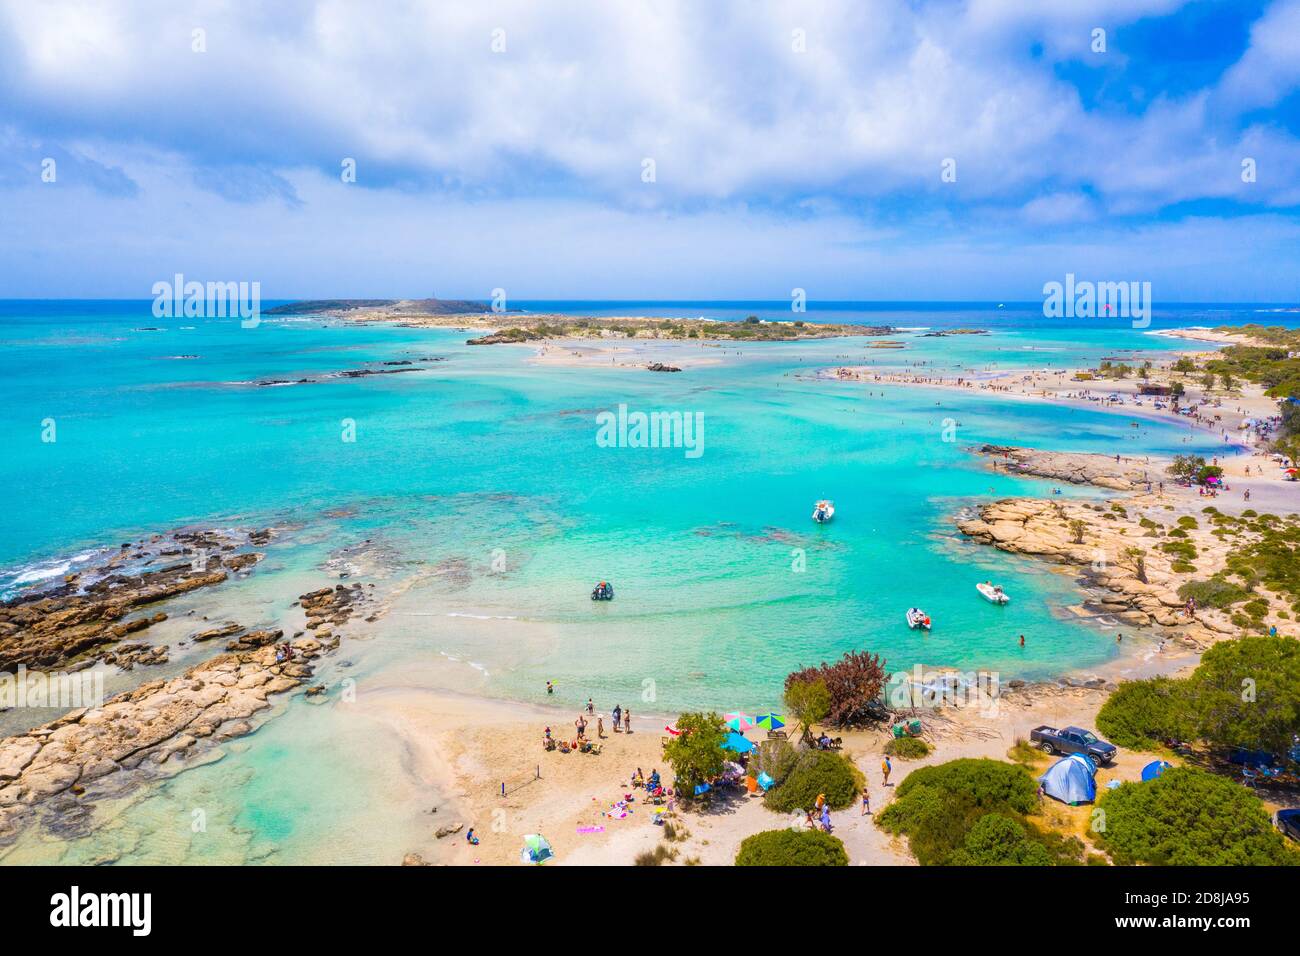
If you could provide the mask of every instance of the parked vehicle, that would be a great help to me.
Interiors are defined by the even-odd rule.
[[[1115,745],[1100,739],[1093,733],[1078,727],[1072,726],[1059,730],[1047,725],[1042,725],[1031,731],[1030,737],[1031,741],[1038,744],[1040,750],[1050,754],[1082,754],[1091,758],[1099,764],[1109,764],[1114,758],[1117,752]]]
[[[1291,808],[1279,810],[1275,816],[1275,825],[1282,834],[1295,841],[1300,842],[1300,809]]]

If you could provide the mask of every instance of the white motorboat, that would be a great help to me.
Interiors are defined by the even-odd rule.
[[[984,582],[976,585],[978,591],[985,599],[995,604],[1004,605],[1009,602],[1009,597],[1004,591],[1000,585],[994,585],[990,582]]]
[[[818,523],[825,523],[830,522],[833,518],[835,513],[835,509],[832,501],[823,499],[816,502],[812,515],[813,520]]]
[[[922,629],[929,630],[931,627],[931,618],[921,609],[913,607],[906,612],[906,618],[909,628],[914,629]]]

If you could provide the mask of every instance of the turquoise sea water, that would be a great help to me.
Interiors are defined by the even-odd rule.
[[[1071,580],[959,539],[951,523],[956,510],[997,496],[1044,492],[1044,484],[990,473],[962,449],[982,441],[1134,455],[1222,449],[1212,435],[1102,412],[919,390],[814,380],[815,369],[848,362],[978,369],[1079,365],[1105,356],[1163,352],[1180,345],[1115,323],[1061,327],[1026,309],[944,305],[812,309],[804,318],[926,328],[979,325],[992,335],[927,338],[905,332],[905,352],[868,351],[865,339],[727,346],[727,361],[674,374],[533,365],[530,347],[466,347],[464,332],[265,320],[254,330],[226,321],[153,319],[147,303],[0,303],[1,484],[12,503],[0,534],[0,587],[9,594],[89,548],[183,525],[282,525],[286,530],[246,589],[263,617],[347,567],[352,580],[375,582],[392,610],[361,639],[344,647],[357,686],[426,685],[541,702],[546,679],[557,682],[556,704],[621,702],[643,712],[671,713],[682,707],[765,709],[777,704],[784,673],[859,648],[881,653],[892,672],[920,665],[996,670],[1004,677],[1044,677],[1103,664],[1116,653],[1111,631],[1063,612],[1080,598]],[[389,861],[396,846],[424,825],[395,776],[397,744],[334,707],[289,701],[279,716],[212,766],[190,771],[131,800],[105,831],[78,841],[24,847],[25,858],[156,860]],[[703,414],[705,451],[597,447],[595,415],[618,407]],[[763,305],[521,303],[534,311],[739,317],[779,313]],[[419,371],[269,388],[250,384],[432,357]],[[1278,314],[1218,307],[1158,315],[1155,326],[1279,320]],[[201,804],[223,837],[206,841],[190,835],[187,813]],[[977,598],[975,582],[997,578],[1015,598],[997,609]],[[927,636],[906,629],[902,612],[917,603],[937,622]],[[820,528],[809,520],[813,500],[834,498],[836,522]],[[615,582],[614,603],[589,601],[593,581]],[[387,828],[387,839],[338,834],[372,825]],[[946,418],[959,422],[955,442],[942,440]],[[194,599],[220,607],[220,592]],[[41,441],[52,418],[58,440]]]

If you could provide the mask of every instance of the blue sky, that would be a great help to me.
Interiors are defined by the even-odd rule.
[[[1156,301],[1300,301],[1300,0],[1108,0],[1032,3],[1021,0],[825,0],[821,2],[638,0],[481,0],[475,3],[289,1],[272,5],[135,0],[128,4],[0,0],[0,297],[149,297],[152,284],[178,272],[200,280],[261,281],[264,296],[429,296],[487,298],[495,287],[515,298],[784,298],[797,286],[816,299],[1033,299],[1067,272],[1101,281],[1150,280]],[[340,176],[346,159],[355,160],[356,182]]]

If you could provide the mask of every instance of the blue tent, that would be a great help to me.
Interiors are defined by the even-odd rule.
[[[1039,779],[1046,794],[1065,803],[1073,805],[1094,801],[1096,794],[1096,784],[1094,779],[1095,767],[1090,760],[1079,754],[1073,754],[1060,760],[1048,769]]]
[[[1171,768],[1171,764],[1162,760],[1157,760],[1145,766],[1141,772],[1141,780],[1148,781],[1157,778],[1166,770]]]
[[[741,734],[732,732],[727,737],[722,746],[724,750],[732,751],[743,754],[755,749],[756,745]]]

